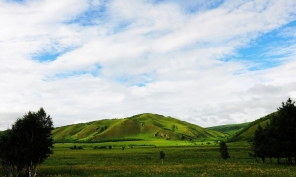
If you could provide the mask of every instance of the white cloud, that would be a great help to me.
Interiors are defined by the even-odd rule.
[[[250,46],[266,34],[278,30],[282,37],[290,36],[294,40],[293,27],[285,28],[284,26],[295,19],[296,1],[226,1],[222,3],[218,1],[191,1],[186,5],[174,1],[153,3],[146,1],[112,1],[107,3],[103,1],[43,1],[26,1],[20,4],[0,1],[0,41],[0,95],[1,99],[0,110],[0,128],[4,129],[18,117],[30,110],[35,111],[42,106],[53,118],[56,126],[106,118],[123,117],[145,112],[149,112],[172,116],[204,126],[219,125],[217,124],[251,121],[276,110],[278,106],[290,96],[295,99],[295,72],[296,66],[294,44],[271,46],[270,49],[278,49],[259,57],[274,57],[272,61],[280,62],[277,67],[254,71],[248,69],[257,65],[257,61],[240,59],[238,49]],[[47,54],[59,54],[54,60],[42,61],[37,58]]]

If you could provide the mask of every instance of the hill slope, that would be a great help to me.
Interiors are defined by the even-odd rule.
[[[102,120],[65,126],[56,128],[53,131],[53,137],[55,142],[73,142],[77,141],[86,142],[119,141],[130,140],[146,140],[153,139],[176,140],[187,140],[210,139],[214,139],[221,138],[225,137],[225,134],[216,131],[203,128],[199,126],[182,121],[171,117],[166,117],[161,115],[146,113],[133,116],[128,118],[118,119]]]
[[[233,134],[246,127],[251,123],[249,122],[245,122],[247,123],[235,124],[219,125],[220,126],[207,127],[207,129],[208,129],[220,132],[225,133],[230,135]]]
[[[253,140],[252,139],[254,136],[254,134],[257,129],[259,125],[264,128],[270,121],[271,117],[273,117],[275,113],[271,113],[250,123],[248,123],[250,124],[237,132],[230,138],[229,137],[229,141],[249,140]]]

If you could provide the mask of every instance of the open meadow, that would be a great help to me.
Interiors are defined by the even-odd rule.
[[[219,145],[214,145],[214,143],[201,145],[201,142],[195,143],[196,145],[191,143],[175,146],[173,142],[166,144],[157,144],[157,142],[150,142],[154,145],[144,142],[129,142],[97,143],[84,143],[78,144],[66,143],[55,144],[54,153],[43,163],[39,166],[37,172],[38,176],[61,176],[65,177],[84,176],[163,176],[211,176],[224,177],[238,176],[242,177],[257,176],[296,176],[296,171],[295,166],[289,166],[285,164],[278,165],[275,159],[273,163],[268,162],[264,164],[260,161],[257,163],[255,159],[249,156],[249,152],[248,144],[243,142],[228,144],[231,158],[226,160],[221,159],[219,149]],[[158,154],[162,150],[165,154],[164,164],[162,164]],[[77,149],[69,149],[75,145]],[[6,175],[1,171],[2,176]],[[124,151],[121,147],[125,146]],[[77,148],[82,147],[82,149]]]

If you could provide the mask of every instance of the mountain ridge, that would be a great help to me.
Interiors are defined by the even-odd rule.
[[[255,131],[256,131],[259,125],[263,128],[269,123],[271,118],[278,113],[276,112],[274,112],[267,115],[255,120],[255,121],[249,123],[248,126],[245,127],[238,131],[230,137],[228,141],[230,142],[237,141],[251,141],[253,139]]]
[[[154,139],[173,140],[188,140],[215,139],[222,139],[226,137],[226,134],[212,130],[207,129],[200,126],[189,123],[172,117],[149,113],[144,113],[125,118],[117,119],[107,119],[89,122],[63,126],[55,128],[52,132],[54,141],[57,142],[91,142],[114,141],[150,140]]]
[[[246,123],[230,124],[219,125],[217,126],[207,127],[205,128],[213,130],[217,131],[231,135],[235,133],[249,125],[252,122],[244,122]]]
[[[52,132],[53,138],[55,143],[76,142],[97,142],[120,141],[131,141],[160,139],[167,140],[186,140],[190,141],[221,140],[223,139],[229,142],[240,141],[251,141],[254,136],[254,133],[259,124],[264,128],[270,120],[272,116],[276,115],[276,111],[251,122],[236,124],[229,124],[203,128],[203,127],[177,119],[172,117],[149,113],[140,114],[125,118],[118,118],[98,120],[85,123],[79,123],[70,125],[66,125],[54,128]],[[6,130],[0,132],[0,136],[6,131]]]

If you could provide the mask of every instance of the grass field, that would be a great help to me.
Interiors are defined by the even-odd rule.
[[[251,123],[249,122],[245,122],[247,123],[234,124],[230,124],[217,126],[211,127],[207,127],[207,129],[209,129],[224,133],[231,135],[246,127]]]
[[[254,121],[249,123],[248,125],[234,133],[233,136],[229,137],[229,140],[227,141],[247,141],[253,139],[255,131],[257,130],[259,125],[263,127],[264,128],[269,122],[270,124],[270,120],[274,115],[278,114],[275,112],[270,114],[269,114]]]
[[[82,150],[70,150],[75,145],[70,143],[64,144],[55,144],[54,154],[47,159],[38,169],[37,176],[59,176],[63,177],[86,176],[163,176],[210,176],[225,177],[238,176],[242,177],[257,176],[296,176],[296,171],[295,166],[288,166],[284,164],[268,163],[257,163],[254,158],[248,156],[249,149],[247,143],[236,143],[228,144],[231,158],[225,161],[220,158],[219,147],[213,144],[207,145],[200,145],[186,144],[175,146],[172,144],[168,146],[155,145],[149,145],[149,143],[143,144],[145,142],[113,142],[114,143],[78,144],[75,146],[83,146]],[[166,156],[163,165],[159,157],[159,151],[164,151]],[[111,145],[113,149],[105,148],[99,148],[99,147]],[[125,146],[124,151],[120,146]],[[1,171],[1,176],[4,176],[3,171]],[[135,146],[131,147],[131,143]],[[98,147],[97,150],[93,147]]]

